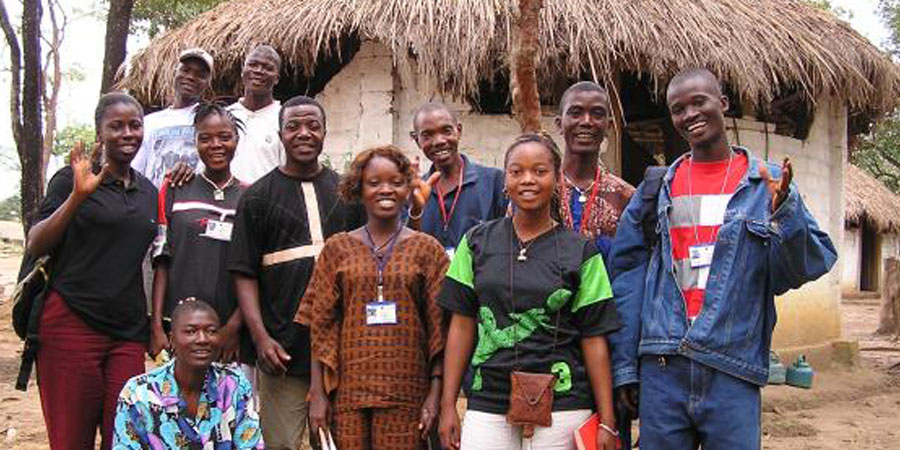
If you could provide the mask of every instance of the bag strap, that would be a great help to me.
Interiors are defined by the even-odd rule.
[[[648,250],[654,248],[657,242],[658,238],[656,231],[658,221],[657,210],[659,193],[662,185],[663,179],[668,170],[668,166],[650,166],[645,170],[644,179],[640,194],[642,199],[641,216],[641,221],[642,229]]]
[[[49,287],[35,297],[28,319],[27,333],[21,358],[21,363],[15,386],[16,389],[24,392],[27,391],[27,387],[34,363],[36,359],[39,347],[39,329],[40,319],[43,309],[44,301]]]
[[[514,224],[510,216],[510,241],[509,292],[511,307],[511,312],[516,313],[516,304],[514,292],[514,269],[515,265],[513,245],[515,240],[518,241]],[[556,249],[557,265],[557,272],[559,287],[563,288],[562,271],[562,266],[560,260],[559,246],[557,233],[559,224],[555,224],[550,232],[552,232]],[[551,353],[555,353],[558,337],[560,314],[562,306],[556,312],[556,314]],[[518,351],[518,340],[513,338],[514,362],[514,370],[520,369]],[[514,332],[514,337],[518,337],[518,321],[513,322]],[[540,235],[534,238],[539,239]]]

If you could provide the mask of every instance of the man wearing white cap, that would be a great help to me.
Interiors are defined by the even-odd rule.
[[[204,93],[209,87],[214,65],[212,56],[201,48],[192,48],[183,51],[179,57],[179,62],[174,71],[174,102],[170,107],[144,117],[144,137],[142,145],[132,164],[133,168],[151,180],[158,189],[169,171],[181,161],[192,171],[198,168],[199,158],[195,146],[193,122],[194,108]]]

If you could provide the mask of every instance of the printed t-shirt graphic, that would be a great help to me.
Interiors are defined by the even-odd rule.
[[[724,220],[727,205],[747,170],[748,164],[746,155],[742,153],[735,153],[733,159],[713,162],[696,162],[689,158],[684,160],[676,169],[671,188],[672,208],[669,214],[670,231],[672,242],[672,254],[676,278],[684,296],[688,319],[693,320],[698,316],[702,308],[704,295],[710,268],[709,262],[696,259],[692,268],[691,253],[693,246],[696,258],[711,260],[711,254],[706,255],[698,254],[704,252],[704,247],[714,245],[717,239],[717,233]]]
[[[167,171],[182,161],[195,170],[202,168],[195,144],[193,121],[195,104],[188,107],[177,109],[168,108],[146,116],[144,120],[144,138],[141,146],[132,164],[132,168],[143,174],[159,189]]]
[[[469,409],[500,414],[507,412],[510,388],[509,375],[518,362],[518,370],[558,375],[553,410],[593,409],[592,396],[580,345],[581,338],[608,334],[619,326],[609,282],[602,259],[594,244],[579,234],[560,225],[529,243],[526,262],[515,260],[519,253],[510,218],[504,218],[476,226],[465,235],[456,250],[438,299],[441,306],[451,312],[475,318],[478,324],[478,343],[471,360],[474,376],[469,397]],[[513,276],[514,310],[510,294],[510,269]]]

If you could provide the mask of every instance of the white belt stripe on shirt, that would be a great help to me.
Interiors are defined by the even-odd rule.
[[[223,217],[235,214],[235,210],[222,208],[207,203],[196,201],[189,201],[185,202],[175,202],[172,206],[172,212],[176,212],[192,210],[204,210],[216,213]]]
[[[318,256],[324,244],[321,220],[319,212],[319,208],[314,185],[310,182],[302,182],[301,187],[306,207],[308,223],[312,243],[308,245],[304,245],[281,250],[263,255],[261,265],[264,267],[310,257],[314,258]]]

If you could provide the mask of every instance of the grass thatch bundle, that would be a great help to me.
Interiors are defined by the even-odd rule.
[[[607,74],[625,70],[649,74],[662,84],[679,69],[690,66],[708,67],[738,89],[743,101],[750,103],[770,100],[785,86],[802,89],[811,100],[830,93],[847,102],[851,109],[877,115],[891,109],[900,90],[900,73],[890,59],[834,15],[794,0],[545,0],[541,18],[540,78],[591,73],[604,80]],[[510,24],[517,0],[233,0],[162,36],[134,58],[123,85],[134,92],[142,102],[161,105],[171,88],[172,68],[181,49],[200,45],[215,54],[218,76],[237,76],[244,52],[257,43],[267,43],[278,49],[291,69],[309,74],[318,59],[335,51],[335,43],[351,35],[379,41],[393,50],[396,64],[403,64],[410,54],[427,82],[459,97],[475,94],[480,80],[490,77],[507,64]]]
[[[895,194],[879,181],[858,167],[848,164],[845,171],[845,223],[854,226],[860,226],[862,220],[868,220],[870,225],[880,232],[900,232],[900,196]]]

